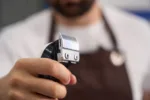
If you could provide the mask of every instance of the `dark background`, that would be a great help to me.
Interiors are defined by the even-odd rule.
[[[38,11],[39,11],[44,8],[44,0],[0,0],[0,27],[5,26],[9,24],[13,23],[22,19]]]
[[[45,5],[44,0],[0,0],[0,28],[1,28],[7,25],[11,24],[15,22],[23,19],[30,15],[43,9],[46,7],[46,3]],[[133,10],[135,11],[131,11],[131,12],[143,17],[147,19],[148,20],[150,20],[150,8],[149,10],[139,11],[139,10],[137,11]],[[103,1],[108,1],[106,0],[100,0]],[[142,3],[142,0],[141,1]]]

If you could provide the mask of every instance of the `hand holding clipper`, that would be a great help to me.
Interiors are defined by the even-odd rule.
[[[59,39],[47,45],[43,52],[41,56],[43,58],[49,58],[53,60],[55,60],[61,63],[68,68],[71,64],[75,64],[79,62],[80,58],[79,49],[79,44],[77,40],[76,39],[76,38],[60,34],[60,35]],[[45,75],[39,75],[40,78],[44,78],[48,79],[58,82],[60,81],[55,78],[51,76]]]
[[[2,82],[1,86],[1,90],[3,90],[2,97],[0,97],[0,100],[11,100],[9,99],[16,100],[20,100],[24,99],[29,100],[48,100],[52,99],[53,100],[58,100],[54,98],[56,98],[61,99],[66,97],[67,91],[65,85],[74,85],[76,82],[76,78],[65,66],[69,68],[70,64],[74,64],[78,63],[80,58],[79,53],[79,45],[75,38],[69,37],[64,35],[60,35],[60,38],[56,41],[47,45],[42,54],[41,58],[28,58],[20,59],[14,64],[13,68],[10,72],[9,74],[2,78],[0,80]],[[51,80],[46,80],[49,79]],[[7,87],[9,88],[4,88]]]

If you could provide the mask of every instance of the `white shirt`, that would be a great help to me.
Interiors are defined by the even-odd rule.
[[[149,64],[150,56],[150,27],[148,26],[148,22],[140,18],[134,16],[116,8],[112,7],[104,7],[103,9],[106,16],[112,28],[115,33],[115,35],[119,44],[119,48],[124,52],[126,58],[127,70],[131,84],[134,100],[141,100],[143,91],[143,87],[145,89],[149,89],[150,91],[150,68]],[[48,39],[51,19],[51,12],[49,9],[33,15],[26,19],[15,24],[9,26],[3,29],[1,33],[0,40],[0,77],[1,77],[7,74],[12,68],[16,61],[20,58],[22,58],[39,57],[39,53],[43,46],[48,43]],[[61,32],[61,33],[76,37],[80,43],[80,47],[81,53],[90,52],[94,51],[100,46],[101,46],[109,50],[113,47],[107,35],[104,27],[103,22],[100,21],[98,22],[88,26],[80,27],[68,27],[60,25],[57,28],[57,32],[55,33]],[[55,37],[56,40],[58,36],[58,33]]]

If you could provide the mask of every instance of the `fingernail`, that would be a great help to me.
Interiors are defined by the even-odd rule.
[[[71,85],[75,85],[77,83],[77,79],[76,79],[75,75],[71,75],[71,78],[69,84]]]
[[[71,80],[71,76],[67,79],[69,80],[65,82],[65,85],[68,85],[69,84]]]

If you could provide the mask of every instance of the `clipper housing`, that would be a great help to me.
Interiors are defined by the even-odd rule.
[[[79,48],[79,44],[76,38],[60,34],[59,39],[47,45],[43,52],[41,56],[43,58],[49,58],[57,61],[61,63],[66,67],[68,68],[71,64],[77,64],[79,62],[80,58]],[[58,80],[50,76],[42,75],[40,75],[41,78],[54,79],[52,80],[58,81]]]

